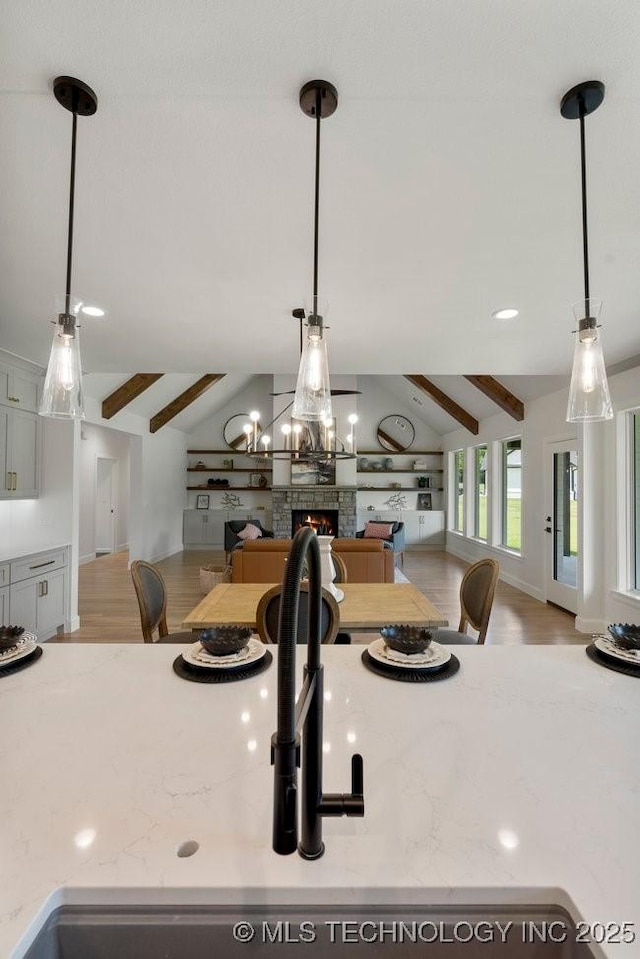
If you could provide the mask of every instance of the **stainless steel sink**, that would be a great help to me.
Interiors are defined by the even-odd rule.
[[[488,959],[498,953],[508,959],[594,957],[588,944],[576,942],[576,928],[568,913],[560,906],[483,906],[475,904],[466,907],[390,906],[199,906],[185,907],[79,906],[65,905],[52,912],[25,954],[25,959],[212,959],[217,956],[229,959],[278,955],[319,959],[341,959],[352,956],[355,945],[363,959],[424,956],[427,948],[430,959]]]

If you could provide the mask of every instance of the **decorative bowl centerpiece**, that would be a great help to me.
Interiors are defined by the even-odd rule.
[[[640,626],[633,624],[613,624],[608,626],[608,630],[617,646],[621,649],[626,650],[640,650]]]
[[[232,625],[228,626],[213,627],[203,630],[199,637],[200,642],[205,651],[214,656],[227,656],[241,651],[247,644],[253,632],[252,628]]]
[[[389,625],[380,629],[380,634],[388,647],[397,652],[408,655],[422,653],[429,647],[433,637],[432,631],[426,628],[406,625]]]
[[[0,652],[3,652],[15,646],[20,637],[24,632],[24,628],[20,626],[0,626]]]

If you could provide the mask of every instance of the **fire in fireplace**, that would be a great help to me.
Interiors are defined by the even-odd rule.
[[[292,537],[301,527],[308,526],[312,528],[320,535],[325,535],[338,536],[338,521],[339,511],[328,509],[314,510],[304,509],[302,510],[292,510]]]

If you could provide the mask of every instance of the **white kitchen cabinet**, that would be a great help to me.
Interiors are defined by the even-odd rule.
[[[2,471],[0,486],[0,499],[15,499],[34,498],[38,496],[39,480],[40,419],[37,414],[16,409],[10,409],[0,406],[0,467]]]
[[[0,404],[27,412],[37,412],[39,399],[40,378],[37,374],[29,372],[0,363]]]
[[[39,640],[46,640],[56,633],[59,628],[64,628],[66,617],[68,584],[67,551],[63,548],[16,559],[9,564],[10,571],[9,602],[8,615],[10,624],[22,626],[27,630],[36,633]]]

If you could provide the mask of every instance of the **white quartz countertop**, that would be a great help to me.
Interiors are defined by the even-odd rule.
[[[462,664],[459,674],[443,682],[411,685],[389,681],[367,672],[360,662],[362,647],[325,647],[324,790],[349,791],[351,752],[364,756],[366,816],[362,819],[324,819],[325,856],[315,863],[276,855],[271,848],[272,782],[270,739],[276,725],[276,665],[251,680],[223,685],[193,684],[172,672],[176,645],[46,645],[41,661],[18,673],[0,678],[0,957],[21,956],[19,944],[40,910],[64,901],[107,901],[217,902],[239,895],[249,901],[385,901],[391,888],[425,903],[472,902],[483,889],[484,902],[557,901],[588,922],[633,923],[640,938],[640,768],[637,739],[640,726],[640,680],[601,668],[589,660],[580,646],[462,647],[455,650]],[[605,945],[603,954],[624,959],[640,955],[639,939],[631,945]],[[175,853],[184,840],[196,840],[201,848],[188,859]],[[305,650],[298,646],[298,679]]]
[[[21,548],[17,548],[9,550],[4,547],[0,552],[0,563],[4,564],[10,562],[18,561],[28,557],[38,555],[45,552],[54,552],[61,549],[65,549],[70,545],[67,543],[59,543],[49,546],[45,546],[27,549]]]

